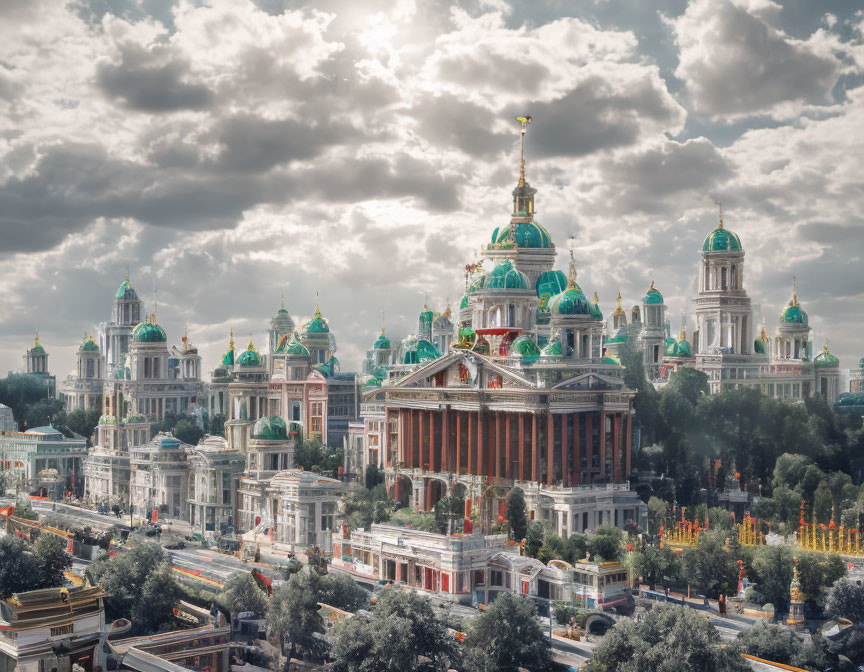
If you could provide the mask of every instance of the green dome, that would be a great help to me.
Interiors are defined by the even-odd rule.
[[[800,305],[797,302],[791,303],[785,308],[780,317],[780,321],[783,323],[801,324],[805,325],[808,324],[808,316],[806,312],[801,309]]]
[[[117,420],[115,416],[110,414],[103,414],[99,419],[98,424],[102,425],[103,424],[117,424]]]
[[[670,357],[674,357],[678,356],[678,343],[673,337],[667,338],[665,343],[664,354]]]
[[[403,360],[403,364],[412,364],[425,363],[438,358],[442,355],[431,342],[425,339],[409,339],[404,347]]]
[[[329,333],[329,326],[323,317],[319,316],[318,315],[304,325],[304,332],[308,334],[315,333]]]
[[[391,350],[391,343],[389,338],[385,334],[383,330],[381,334],[375,341],[373,345],[373,349],[378,350]]]
[[[588,315],[593,317],[591,312],[591,308],[587,299],[581,289],[573,282],[571,287],[564,291],[552,297],[549,301],[547,305],[552,314],[565,315]]]
[[[562,357],[562,349],[560,340],[558,338],[554,338],[541,350],[541,356],[546,357]]]
[[[420,314],[419,319],[421,323],[427,323],[431,324],[434,318],[434,313],[429,309],[428,305],[424,305],[424,310]]]
[[[517,356],[521,357],[523,361],[534,361],[541,353],[540,349],[534,340],[527,336],[520,336],[511,343],[508,353],[512,356]]]
[[[157,323],[146,321],[138,324],[133,331],[133,341],[141,343],[147,342],[156,343],[163,343],[167,341],[167,337],[163,329]]]
[[[121,284],[118,289],[116,293],[116,298],[121,299],[137,299],[138,297],[136,292],[131,286],[128,275]]]
[[[653,281],[649,289],[643,299],[643,304],[663,304],[664,300],[662,294],[659,290],[655,288]]]
[[[521,248],[552,248],[553,244],[550,236],[546,229],[536,222],[530,221],[528,222],[516,222],[514,231],[514,224],[512,223],[500,230],[496,228],[492,236],[492,243],[502,245],[511,241],[511,235],[516,247]]]
[[[762,355],[766,354],[766,343],[761,338],[757,338],[754,342],[754,353]]]
[[[566,274],[562,270],[544,271],[538,278],[535,285],[538,298],[541,298],[541,303],[545,303],[544,299],[548,301],[548,298],[559,294],[567,289],[568,282]]]
[[[692,353],[691,352],[691,346],[689,342],[685,339],[678,342],[678,357],[690,357]]]
[[[363,385],[370,387],[376,387],[376,388],[381,386],[381,381],[376,376],[370,375],[363,379]]]
[[[234,367],[235,357],[235,349],[231,346],[223,355],[221,362],[222,362],[223,366],[230,367]]]
[[[707,236],[703,244],[702,250],[707,252],[716,251],[738,251],[742,249],[739,237],[734,233],[722,227],[722,225]]]
[[[608,355],[604,355],[601,361],[605,364],[609,364],[620,365],[621,363],[619,359],[615,357]]]
[[[259,418],[254,425],[252,435],[252,439],[275,440],[287,440],[287,429],[285,421],[279,415]]]
[[[290,336],[286,334],[280,337],[275,353],[296,356],[311,357],[309,350],[297,340],[297,336],[296,333]]]
[[[839,359],[827,350],[829,349],[825,345],[822,352],[814,358],[814,366],[819,367],[839,367]]]
[[[468,294],[464,294],[462,298],[460,304],[460,309],[463,309],[468,308]]]
[[[529,282],[526,275],[514,267],[511,261],[507,260],[497,265],[490,273],[483,277],[482,282],[482,289],[497,291],[508,290],[525,290],[529,289]]]
[[[237,359],[237,364],[242,367],[255,367],[260,366],[261,363],[259,353],[253,349],[246,349]]]
[[[99,348],[92,336],[87,335],[81,345],[80,350],[87,352],[98,351]]]

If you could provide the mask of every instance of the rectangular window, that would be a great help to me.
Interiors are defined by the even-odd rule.
[[[68,624],[61,626],[55,627],[51,627],[50,632],[50,637],[56,637],[71,634],[73,633],[73,624]]]

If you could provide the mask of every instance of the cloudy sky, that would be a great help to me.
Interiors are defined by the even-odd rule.
[[[282,295],[298,323],[313,312],[316,292],[337,339],[344,370],[355,368],[375,337],[383,310],[394,337],[412,331],[425,298],[438,310],[462,297],[464,265],[508,218],[518,167],[517,113],[534,116],[527,142],[528,178],[538,190],[538,215],[558,244],[561,268],[572,235],[582,288],[598,292],[607,314],[619,288],[631,306],[654,279],[665,296],[676,332],[693,295],[701,242],[716,222],[716,200],[723,201],[726,225],[740,234],[747,254],[745,286],[772,333],[795,276],[819,346],[826,340],[846,368],[864,354],[864,226],[864,14],[854,0],[594,0],[463,0],[324,0],[308,3],[286,0],[3,0],[0,14],[0,371],[16,369],[37,328],[59,376],[67,375],[83,332],[108,317],[112,296],[129,268],[133,284],[149,302],[158,287],[158,319],[177,343],[185,323],[211,370],[231,327],[260,341]]]

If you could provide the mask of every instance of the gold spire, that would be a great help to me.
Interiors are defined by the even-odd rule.
[[[249,344],[248,342],[247,350],[253,351],[255,350],[252,335],[250,332]]]
[[[793,274],[793,290],[792,301],[791,305],[796,306],[798,305],[797,292],[797,280],[795,276]]]
[[[188,324],[184,324],[184,332],[181,340],[183,344],[183,351],[184,353],[188,352]]]
[[[231,327],[229,333],[229,350],[234,350],[235,348],[234,336],[233,331],[233,327]]]
[[[569,265],[568,284],[567,289],[574,289],[578,287],[576,280],[577,274],[574,255],[574,239],[572,235],[569,240],[570,244],[569,246],[570,260]]]
[[[318,318],[322,317],[319,304],[319,294],[316,290],[316,305],[315,310],[314,317]]]
[[[39,335],[38,329],[35,334],[34,348],[41,345]]]
[[[598,303],[599,301],[599,297],[597,292],[595,291],[592,298],[594,303]]]
[[[655,289],[654,280],[652,279],[650,286],[648,291],[654,290]]]
[[[385,336],[386,330],[386,325],[384,311],[382,311],[381,314],[382,321],[381,336]]]
[[[525,135],[527,130],[527,126],[532,122],[532,116],[520,116],[515,118],[521,125],[521,135],[520,158],[520,177],[518,185],[520,187],[525,186],[525,171],[524,148]]]
[[[718,226],[719,230],[724,228],[722,208],[722,202],[718,201],[717,200],[718,209],[718,213],[719,217]]]

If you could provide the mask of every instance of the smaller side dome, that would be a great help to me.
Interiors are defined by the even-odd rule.
[[[131,287],[129,276],[126,277],[119,287],[116,293],[116,298],[130,300],[138,298],[137,292]]]
[[[678,342],[672,336],[666,339],[664,351],[665,356],[672,357],[678,357]]]
[[[315,366],[314,369],[316,370],[327,378],[334,376],[339,370],[340,365],[338,359],[334,356],[331,355],[327,362]]]
[[[554,315],[590,315],[591,311],[587,299],[582,291],[572,282],[573,286],[561,293],[551,298],[547,305],[550,311]]]
[[[734,233],[722,227],[722,225],[707,236],[703,244],[702,250],[706,252],[723,251],[740,251],[742,248],[739,237]]]
[[[691,344],[683,336],[683,331],[682,336],[678,343],[678,357],[690,357],[692,353],[691,348]]]
[[[814,366],[822,368],[827,367],[834,368],[839,366],[839,359],[831,353],[829,351],[827,345],[825,345],[822,352],[814,358]]]
[[[250,340],[246,350],[237,358],[237,364],[242,367],[256,367],[261,365],[260,355],[255,348],[251,337],[250,335]]]
[[[85,336],[80,347],[80,351],[88,352],[99,351],[99,347],[93,338],[93,337],[86,333]]]
[[[155,323],[155,321],[146,321],[140,323],[133,328],[133,341],[139,343],[162,343],[167,342],[167,337],[162,327]]]
[[[499,264],[487,275],[482,279],[482,288],[488,290],[496,291],[507,290],[525,290],[529,289],[529,282],[526,275],[514,267],[511,261],[507,260]]]
[[[519,357],[524,361],[532,361],[539,357],[541,353],[540,349],[534,340],[527,336],[522,335],[515,339],[511,344],[509,348],[509,355]]]
[[[592,302],[589,306],[589,312],[592,317],[596,320],[603,320],[603,314],[599,306],[599,298],[597,293],[595,292],[592,299]]]
[[[373,345],[373,349],[378,350],[391,350],[391,343],[390,339],[386,336],[385,332],[382,328],[382,331],[378,338],[375,341]]]
[[[654,285],[653,279],[651,285],[643,298],[643,304],[664,304],[664,299],[662,294]]]
[[[267,416],[257,419],[254,425],[251,437],[254,439],[271,440],[287,440],[287,429],[285,421],[279,416]]]
[[[460,309],[463,309],[468,308],[468,294],[466,293],[462,298],[460,302]]]

